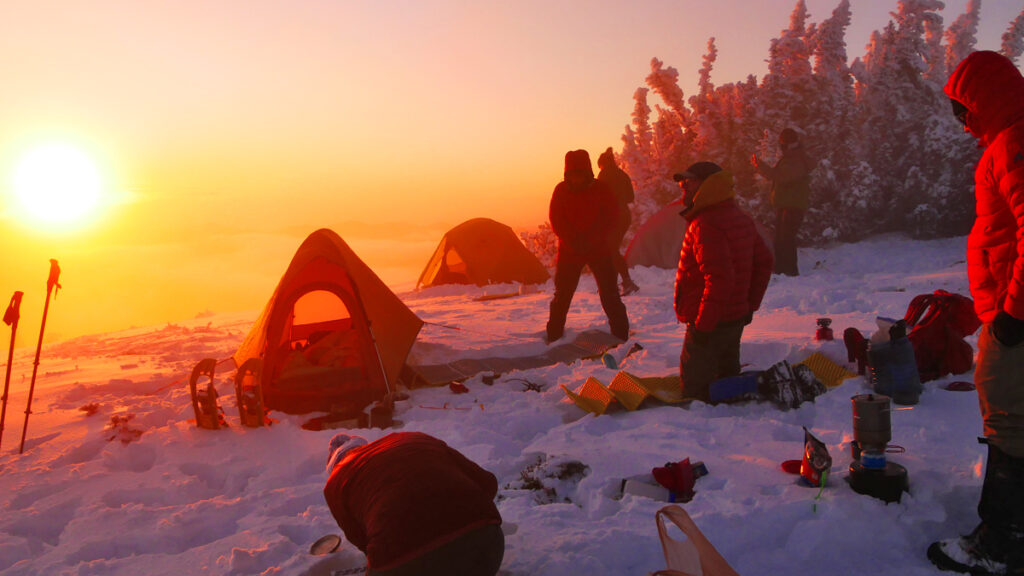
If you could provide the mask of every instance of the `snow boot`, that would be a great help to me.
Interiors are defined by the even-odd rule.
[[[990,444],[985,477],[978,509],[981,522],[972,533],[966,536],[933,543],[928,550],[928,558],[940,569],[975,575],[1024,575],[1024,458],[1011,457],[997,447]]]

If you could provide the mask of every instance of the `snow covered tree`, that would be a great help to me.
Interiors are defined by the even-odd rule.
[[[980,16],[981,0],[969,0],[965,13],[956,18],[947,29],[945,35],[946,44],[945,61],[945,77],[949,76],[960,62],[973,51],[976,44],[976,35]]]
[[[1024,8],[1021,13],[1011,22],[1007,30],[1002,36],[1002,42],[1000,52],[1005,56],[1015,62],[1020,55],[1024,52]]]

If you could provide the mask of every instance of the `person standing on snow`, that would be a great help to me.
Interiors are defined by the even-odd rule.
[[[960,63],[945,85],[955,116],[976,139],[985,150],[975,171],[976,220],[967,241],[968,278],[975,309],[983,323],[977,343],[978,353],[974,377],[986,436],[978,440],[988,445],[988,454],[978,511],[981,522],[968,536],[933,543],[926,552],[934,564],[944,569],[973,574],[1024,574],[1024,371],[1020,370],[1024,363],[1024,77],[1011,61],[994,51],[974,52]]]
[[[502,520],[494,502],[497,491],[496,477],[438,439],[422,433],[391,433],[369,444],[363,437],[338,434],[331,439],[327,469],[330,476],[324,488],[324,495],[331,512],[347,539],[368,557],[368,576],[493,576],[498,573],[504,553],[504,536],[501,529]]]
[[[805,151],[800,142],[798,133],[790,127],[780,132],[779,141],[782,156],[775,166],[767,166],[754,154],[751,158],[751,163],[757,172],[772,182],[771,202],[776,211],[776,220],[774,245],[775,255],[775,273],[791,276],[799,276],[797,248],[799,230],[809,205],[810,187],[810,174],[814,167],[808,159]]]
[[[710,384],[718,378],[740,375],[740,343],[744,327],[751,322],[753,313],[758,310],[771,278],[773,258],[754,221],[735,201],[732,175],[711,162],[699,162],[672,176],[683,190],[683,209],[680,213],[688,222],[682,245],[675,283],[674,302],[677,319],[687,326],[680,358],[680,372],[683,396],[708,401]]]
[[[636,292],[639,288],[631,279],[628,266],[621,252],[621,243],[630,226],[632,219],[629,205],[634,201],[635,195],[633,186],[629,175],[616,164],[614,154],[610,146],[598,157],[597,164],[599,168],[598,180],[605,183],[613,192],[618,203],[619,213],[618,219],[610,237],[613,251],[613,255],[616,272],[622,279],[622,286],[621,295],[625,296]]]
[[[554,293],[550,306],[550,313],[546,328],[546,339],[550,343],[562,337],[567,316],[583,268],[588,265],[596,281],[602,306],[608,318],[612,334],[625,342],[629,337],[629,323],[627,313],[618,291],[610,236],[618,217],[618,204],[612,191],[606,184],[594,178],[589,155],[585,149],[566,152],[564,180],[557,185],[552,194],[549,217],[552,229],[558,240]]]

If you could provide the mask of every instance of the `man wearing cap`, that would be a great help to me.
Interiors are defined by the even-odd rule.
[[[759,307],[771,278],[773,258],[751,217],[736,204],[732,175],[713,162],[699,162],[672,177],[682,188],[684,209],[680,213],[688,222],[682,245],[675,283],[675,309],[678,320],[687,325],[680,361],[683,397],[708,401],[710,383],[719,378],[738,375],[740,371],[740,343],[743,330]]]
[[[618,205],[613,192],[606,184],[594,178],[589,155],[585,149],[567,152],[565,159],[564,180],[557,185],[552,194],[549,217],[552,229],[558,239],[558,250],[554,283],[554,293],[550,306],[550,314],[546,329],[546,338],[549,343],[562,337],[567,316],[583,267],[589,267],[596,282],[602,306],[608,318],[611,333],[625,342],[629,335],[629,323],[627,313],[618,291],[611,235],[618,218]]]
[[[776,226],[774,243],[775,255],[775,272],[784,275],[799,276],[797,241],[799,230],[809,206],[810,188],[810,174],[814,167],[808,158],[797,133],[793,128],[785,128],[779,133],[779,144],[782,155],[775,166],[767,166],[756,155],[752,155],[751,162],[756,171],[772,182],[771,203],[776,211]]]
[[[338,434],[331,440],[327,470],[330,475],[324,489],[324,495],[332,514],[350,542],[367,555],[368,576],[493,576],[498,573],[504,552],[504,536],[501,529],[502,520],[494,502],[497,490],[496,477],[435,437],[416,432],[390,434],[369,444],[363,437]]]
[[[974,379],[978,395],[988,453],[978,510],[981,521],[969,535],[933,543],[926,554],[941,569],[974,574],[1024,574],[1024,370],[1024,247],[1024,78],[1012,61],[994,51],[973,52],[958,65],[945,86],[945,93],[951,100],[954,115],[985,149],[975,171],[976,220],[967,240],[967,265],[969,284],[976,311],[983,324],[978,339]]]

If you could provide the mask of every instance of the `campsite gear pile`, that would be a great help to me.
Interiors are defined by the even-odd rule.
[[[902,319],[877,318],[879,329],[868,341],[857,328],[847,328],[843,335],[848,354],[848,361],[857,363],[859,373],[864,374],[866,368],[870,368],[873,389],[876,393],[890,396],[896,404],[915,404],[921,391],[921,383],[937,379],[949,374],[964,374],[972,368],[974,351],[965,338],[975,333],[981,324],[970,298],[939,289],[930,294],[921,294],[912,299]]]
[[[851,448],[854,459],[849,468],[849,484],[854,491],[875,497],[887,502],[900,502],[902,492],[908,491],[908,478],[906,469],[901,465],[887,461],[886,454],[891,436],[891,406],[889,397],[876,394],[860,394],[852,397],[854,442]]]

